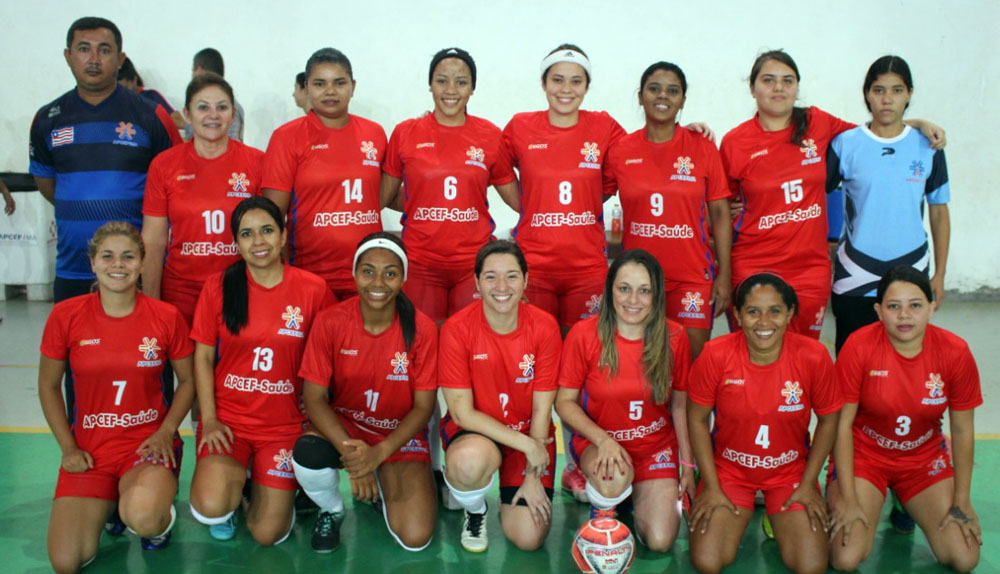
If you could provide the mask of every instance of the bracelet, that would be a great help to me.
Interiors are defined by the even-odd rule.
[[[682,466],[694,469],[698,466],[694,463],[686,461],[682,459],[681,458],[680,463]]]

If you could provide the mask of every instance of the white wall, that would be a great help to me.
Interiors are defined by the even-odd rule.
[[[194,52],[211,45],[226,57],[227,75],[247,113],[246,142],[264,149],[272,129],[298,114],[290,96],[294,77],[314,50],[327,45],[341,49],[352,59],[358,86],[350,111],[380,122],[388,133],[397,122],[431,108],[426,79],[429,58],[440,48],[457,45],[472,52],[480,72],[470,111],[502,126],[514,112],[544,108],[537,62],[562,41],[580,44],[592,58],[595,79],[584,107],[608,110],[630,131],[641,127],[642,115],[635,98],[639,76],[647,65],[660,59],[676,62],[686,71],[690,88],[682,121],[707,121],[720,135],[752,115],[755,109],[745,81],[755,55],[764,49],[783,48],[794,56],[802,72],[801,101],[857,123],[867,118],[860,90],[864,74],[873,59],[890,52],[904,56],[912,67],[916,86],[910,116],[930,118],[948,129],[953,229],[947,288],[963,291],[1000,287],[1000,236],[993,227],[1000,218],[998,149],[987,130],[1000,128],[1000,113],[994,104],[1000,97],[1000,42],[994,36],[1000,17],[1000,4],[994,0],[940,2],[933,0],[868,2],[860,0],[829,2],[680,2],[669,0],[534,2],[515,0],[488,3],[305,1],[301,2],[177,0],[157,3],[109,0],[100,3],[46,0],[18,3],[6,0],[0,11],[0,50],[4,80],[0,93],[0,170],[27,171],[27,135],[34,111],[74,85],[61,53],[68,24],[84,14],[110,17],[124,32],[124,47],[149,85],[180,105]],[[517,218],[498,201],[492,202],[499,227],[511,227]]]

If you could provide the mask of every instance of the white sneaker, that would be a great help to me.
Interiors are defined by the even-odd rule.
[[[461,536],[461,545],[467,551],[476,553],[486,551],[488,546],[486,522],[487,513],[475,514],[466,511],[463,524],[463,528]]]

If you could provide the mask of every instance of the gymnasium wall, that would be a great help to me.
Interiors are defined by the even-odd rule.
[[[947,128],[949,170],[952,188],[952,239],[947,288],[964,292],[1000,289],[999,200],[993,193],[1000,185],[998,153],[988,133],[999,128],[1000,43],[994,35],[1000,16],[1000,4],[994,0],[942,2],[931,0],[870,2],[859,0],[828,2],[678,2],[671,0],[536,2],[516,0],[489,3],[288,1],[245,0],[240,2],[176,0],[169,2],[38,0],[17,3],[7,0],[0,9],[0,50],[4,80],[0,92],[0,171],[26,171],[28,130],[34,111],[74,85],[62,55],[67,27],[79,16],[98,15],[112,19],[124,33],[124,48],[147,83],[180,107],[194,52],[209,45],[220,50],[226,58],[226,74],[246,112],[246,142],[264,149],[272,130],[298,114],[291,97],[293,79],[314,49],[329,45],[343,50],[353,62],[357,87],[350,111],[380,122],[390,134],[395,123],[433,108],[427,88],[427,66],[434,51],[454,44],[472,52],[479,69],[478,87],[469,110],[502,126],[515,112],[545,108],[538,62],[560,42],[576,42],[592,57],[593,83],[584,108],[609,111],[629,132],[642,126],[642,114],[636,100],[638,78],[647,65],[660,59],[676,62],[686,71],[690,89],[681,122],[707,121],[720,136],[755,112],[746,81],[754,56],[764,49],[784,48],[795,57],[802,73],[800,100],[857,123],[868,119],[860,90],[865,72],[873,59],[890,52],[905,57],[914,71],[915,91],[909,116],[929,118]],[[497,228],[509,230],[517,218],[491,191]],[[398,215],[386,215],[387,227],[398,228]]]

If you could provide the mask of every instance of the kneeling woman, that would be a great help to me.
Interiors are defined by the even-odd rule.
[[[762,273],[749,276],[738,286],[734,303],[740,331],[709,341],[692,368],[689,389],[688,417],[691,443],[700,469],[701,482],[689,522],[692,563],[699,572],[717,572],[735,560],[741,538],[752,516],[756,491],[763,491],[766,507],[784,564],[796,572],[826,572],[827,560],[826,508],[816,479],[832,447],[842,400],[833,381],[833,363],[825,346],[808,336],[786,332],[798,309],[796,293],[784,280],[774,274]],[[816,413],[818,422],[810,448],[809,431],[811,411]],[[709,420],[715,410],[715,432],[710,435]]]
[[[43,412],[63,454],[48,530],[49,559],[56,572],[76,572],[96,557],[101,532],[117,501],[121,520],[142,538],[143,547],[151,550],[166,546],[176,515],[172,502],[176,492],[182,444],[176,430],[189,409],[193,399],[191,356],[193,350],[184,318],[176,308],[136,291],[145,249],[137,230],[126,222],[111,222],[100,227],[88,244],[91,266],[97,278],[98,291],[57,303],[48,318],[42,338],[39,371],[39,395]],[[69,360],[72,364],[76,391],[76,421],[67,421],[60,385]],[[165,405],[161,376],[166,360],[171,361],[179,383],[169,411]]]
[[[835,377],[847,401],[841,417],[834,456],[836,469],[827,491],[834,519],[834,536],[831,551],[832,566],[840,570],[854,570],[871,553],[887,488],[892,488],[905,508],[923,530],[938,561],[961,573],[972,570],[979,563],[982,530],[970,499],[974,443],[973,409],[983,403],[977,366],[966,342],[951,332],[928,324],[935,308],[932,284],[925,273],[911,267],[896,267],[879,280],[875,309],[881,321],[860,329],[848,338],[838,358]],[[941,429],[944,411],[949,410],[953,452],[949,453]]]
[[[505,536],[522,550],[535,550],[544,542],[551,524],[555,448],[551,411],[556,389],[561,343],[559,326],[554,317],[535,306],[521,303],[527,279],[527,263],[518,245],[508,241],[493,241],[479,249],[474,266],[476,288],[482,298],[451,317],[442,327],[439,357],[441,382],[449,413],[442,421],[442,434],[446,447],[446,480],[453,496],[466,511],[461,541],[463,548],[476,553],[487,549],[485,496],[493,483],[493,473],[500,470],[500,516]]]
[[[247,467],[251,465],[251,497],[246,513],[248,527],[255,541],[266,546],[281,543],[289,534],[294,523],[293,501],[296,488],[290,454],[306,420],[298,407],[302,381],[296,376],[307,336],[318,311],[335,300],[322,278],[283,263],[280,256],[287,237],[279,208],[267,198],[255,197],[242,200],[233,210],[230,225],[242,258],[207,281],[196,307],[192,337],[196,341],[195,376],[202,416],[198,439],[198,460],[191,486],[191,512],[198,521],[211,527],[212,537],[224,540],[234,536],[235,512],[241,501]]]
[[[391,535],[405,550],[418,551],[430,544],[436,517],[436,502],[426,427],[436,401],[437,377],[437,326],[401,292],[409,263],[400,239],[380,231],[366,236],[356,248],[353,267],[358,296],[347,300],[322,313],[310,335],[299,374],[307,383],[302,396],[313,428],[296,442],[293,463],[300,486],[321,509],[312,536],[312,548],[319,553],[337,549],[344,505],[338,489],[340,467],[348,472],[354,498],[379,505]]]
[[[559,416],[575,430],[570,453],[587,478],[586,491],[594,515],[613,515],[617,505],[632,495],[637,535],[651,550],[668,551],[676,538],[680,521],[678,499],[694,492],[693,473],[680,473],[680,466],[693,467],[686,429],[686,385],[691,352],[684,327],[667,319],[663,271],[656,259],[643,249],[624,251],[611,265],[604,285],[603,302],[598,316],[578,322],[569,332],[563,348],[556,407]]]

